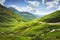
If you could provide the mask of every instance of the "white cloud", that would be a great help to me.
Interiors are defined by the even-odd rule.
[[[42,12],[38,10],[37,9],[34,13],[33,11],[34,14],[39,15],[46,15],[47,13]]]
[[[48,5],[50,6],[46,7],[46,10],[48,10],[54,7],[54,5]]]
[[[42,12],[42,11],[40,11],[39,6],[40,5],[40,2],[37,1],[24,1],[30,5],[24,6],[24,7],[19,7],[15,5],[11,5],[11,7],[13,7],[19,11],[21,12],[30,12],[30,13],[37,14],[37,15],[47,15],[47,14],[50,14],[51,12],[48,13],[48,12]],[[58,4],[58,2],[56,4],[55,1],[54,2],[44,2],[44,4],[48,5],[48,7],[46,9],[49,9],[55,6],[56,7],[55,5],[57,5]],[[36,8],[36,7],[38,7]],[[53,12],[53,11],[52,11]]]
[[[27,1],[25,0],[26,3],[28,3],[28,6],[23,7],[19,7],[15,5],[11,5],[11,7],[13,7],[18,10],[18,11],[23,12],[23,11],[35,14],[39,14],[39,11],[37,10],[40,4],[40,2],[36,1]]]
[[[30,0],[25,0],[25,2],[29,4],[29,8],[27,11],[34,14],[40,15],[40,13],[43,13],[39,11],[40,2],[39,2],[35,0],[34,1]],[[28,10],[30,9],[32,9],[32,10]]]
[[[47,0],[42,0],[42,3],[48,6],[46,9],[50,9],[54,7],[55,8],[57,8],[59,4],[59,2],[60,0],[49,0],[51,1]]]
[[[19,11],[21,10],[22,12],[23,8],[22,11],[18,6],[14,5],[10,5],[10,7],[12,7]]]
[[[32,13],[38,15],[46,15],[44,13],[39,11],[39,9],[36,9],[29,6],[23,7],[19,7],[15,5],[11,5],[10,7],[12,7],[16,9],[21,12],[27,12]]]
[[[23,12],[24,11],[28,12],[32,12],[33,8],[29,6],[23,7],[19,7],[15,5],[11,5],[10,7],[13,7],[19,11]]]
[[[60,6],[58,6],[57,10],[60,10]]]
[[[37,15],[46,15],[50,13],[43,12],[38,9],[39,10],[34,10],[34,9],[31,11],[29,12]]]
[[[42,0],[42,3],[45,4],[45,0]]]
[[[0,4],[3,5],[4,5],[4,4],[6,0],[0,0]]]
[[[39,7],[40,3],[41,2],[35,1],[25,1],[30,4],[29,5],[36,7]]]

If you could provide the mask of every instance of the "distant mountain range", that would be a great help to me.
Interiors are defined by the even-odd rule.
[[[60,40],[60,10],[58,10],[48,15],[44,16],[43,17],[39,18],[36,17],[36,15],[27,12],[20,12],[16,10],[15,8],[8,8],[1,5],[0,5],[0,40]],[[35,18],[36,20],[34,20]],[[36,19],[37,18],[37,19]],[[32,20],[32,21],[31,20]]]
[[[27,12],[20,12],[14,8],[13,7],[9,7],[9,9],[13,11],[22,17],[26,20],[30,21],[31,20],[41,17],[42,16],[37,15]]]

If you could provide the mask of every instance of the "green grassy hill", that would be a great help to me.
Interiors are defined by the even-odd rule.
[[[25,20],[15,13],[7,8],[1,5],[0,6],[0,22],[16,22],[25,21]]]
[[[24,25],[25,26],[24,22],[26,22],[24,19],[14,12],[5,7],[1,5],[0,6],[0,40],[20,40],[20,35],[21,34],[17,35],[19,31],[20,32],[19,28],[20,30],[20,28],[23,29],[23,26],[25,29]]]
[[[56,22],[60,22],[60,10],[57,11],[50,14],[40,18],[39,20],[45,22],[50,22],[55,23]]]
[[[12,27],[16,27],[20,25],[21,23],[26,22],[24,19],[12,11],[5,7],[1,5],[0,6],[0,32],[4,32],[9,31],[7,32],[12,31],[15,29]]]
[[[33,21],[31,26],[22,32],[21,36],[22,34],[22,36],[31,40],[60,40],[60,35],[59,37],[60,33],[60,24],[51,24],[43,22],[35,21],[36,22]],[[30,24],[31,24],[31,23],[30,22]],[[23,40],[23,39],[22,38],[22,40]]]
[[[1,5],[0,6],[1,9],[0,9],[0,40],[60,40],[60,23],[47,23],[47,22],[60,22],[55,20],[47,21],[46,22],[42,22],[39,20],[37,18],[36,20],[30,21],[29,22],[26,22],[22,17],[20,17],[21,16],[16,14],[16,13]],[[52,14],[49,15],[48,20],[50,17],[52,18],[50,15],[52,15],[53,16],[53,18],[55,17],[55,18],[58,18],[57,20],[59,19],[58,17],[60,17],[59,14],[60,11],[57,11],[58,12],[57,15],[56,12]],[[55,14],[56,14],[56,17]],[[45,19],[43,16],[44,19]],[[54,15],[54,16],[53,15]],[[46,17],[46,16],[45,16]],[[58,16],[58,17],[57,17]],[[47,19],[47,18],[46,19]],[[42,20],[42,19],[41,20]]]

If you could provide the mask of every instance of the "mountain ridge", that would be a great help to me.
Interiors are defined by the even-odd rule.
[[[29,21],[29,20],[33,20],[37,18],[39,18],[39,16],[28,12],[20,12],[14,8],[13,7],[9,7],[9,9],[10,9],[19,15],[25,19]]]
[[[58,11],[53,13],[53,15],[51,14],[50,15],[47,15],[43,17],[42,18],[36,19],[36,20],[28,21],[27,23],[22,17],[20,17],[21,16],[16,14],[15,12],[12,11],[12,10],[9,10],[9,8],[5,8],[4,6],[2,7],[2,6],[0,6],[2,8],[0,9],[0,40],[60,40],[60,23],[56,23],[56,21],[55,20],[52,20],[50,18],[53,18],[57,20],[59,20],[55,18],[59,18],[60,21],[60,15],[59,14],[60,14],[60,11],[59,12]],[[46,19],[49,19],[48,21]],[[43,20],[45,20],[44,22]],[[48,22],[51,22],[51,23]],[[53,24],[50,24],[53,23]],[[58,21],[58,22],[60,22]],[[57,13],[57,14],[56,13]],[[51,16],[52,15],[52,16]],[[54,15],[54,16],[53,15]],[[40,21],[41,20],[41,21]],[[53,22],[52,22],[53,21]]]
[[[21,19],[22,21],[22,18],[14,12],[5,7],[1,5],[0,6],[1,10],[0,8],[0,22],[4,22],[5,20],[11,20],[9,21],[16,20],[14,21],[19,20]],[[10,18],[11,19],[9,19],[9,18]],[[18,20],[18,18],[19,18],[19,19]]]
[[[45,22],[52,22],[52,23],[56,22],[60,22],[60,10],[58,10],[50,14],[40,18],[39,20]]]

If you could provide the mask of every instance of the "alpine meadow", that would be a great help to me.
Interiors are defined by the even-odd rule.
[[[55,5],[58,5],[53,3],[58,2],[57,0],[53,1],[55,0],[51,1],[47,0],[49,1],[46,0],[45,2],[46,5],[44,6],[42,3],[40,3],[42,5],[42,7],[41,5],[42,9],[40,10],[44,10],[43,7],[46,7],[47,4],[48,5],[50,5],[51,7],[51,5],[56,6],[54,10],[56,11],[50,12],[53,10],[49,10],[51,11],[47,13],[49,14],[44,15],[40,15],[40,14],[44,14],[46,12],[42,13],[42,12],[39,14],[38,13],[39,8],[37,7],[38,5],[36,4],[39,4],[39,2],[40,2],[42,2],[38,0],[39,1],[38,3],[37,0],[34,0],[35,1],[29,0],[24,1],[27,2],[26,4],[22,1],[24,0],[20,0],[20,2],[16,1],[18,0],[14,1],[14,0],[13,1],[18,3],[14,3],[16,4],[22,6],[24,5],[24,7],[22,8],[21,8],[19,6],[18,10],[20,8],[20,9],[19,12],[16,8],[18,7],[15,8],[14,7],[16,6],[11,7],[13,6],[9,7],[6,5],[10,5],[13,4],[13,2],[10,1],[12,0],[8,0],[12,3],[9,4],[9,2],[7,0],[5,4],[1,3],[3,1],[0,1],[0,40],[60,40],[60,10],[57,10],[56,7],[59,8]],[[24,9],[23,8],[25,7],[27,5],[29,4],[29,5],[28,9],[27,7]],[[37,13],[38,15],[37,15],[33,13]],[[51,4],[48,3],[48,1],[51,3]],[[59,0],[59,4],[60,6],[60,2]],[[31,8],[32,5],[32,10]],[[35,10],[34,8],[35,6]],[[22,11],[22,9],[24,10]],[[22,4],[19,4],[20,3]]]

